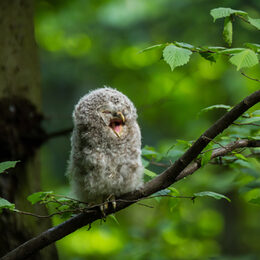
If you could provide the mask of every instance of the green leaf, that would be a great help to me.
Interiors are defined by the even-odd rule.
[[[198,53],[204,58],[209,61],[214,62],[216,62],[218,55],[217,53],[203,52]]]
[[[167,45],[165,44],[159,44],[151,46],[150,46],[140,51],[139,53],[150,51],[156,49],[161,49],[165,47]]]
[[[254,123],[260,121],[260,117],[258,116],[254,117],[251,117],[238,122],[238,123],[247,124]]]
[[[234,153],[236,152],[233,153],[235,156],[236,157],[239,159],[246,161],[248,161],[248,159],[243,155],[239,153]]]
[[[252,115],[259,116],[260,116],[260,110],[256,110],[252,112]]]
[[[219,51],[220,54],[234,54],[239,53],[245,50],[248,50],[245,48],[230,48],[223,50]]]
[[[183,48],[193,49],[196,47],[192,45],[187,43],[181,42],[179,42],[175,41],[174,44],[175,45],[178,47]]]
[[[237,67],[237,70],[240,70],[241,68],[248,67],[252,67],[257,64],[259,63],[258,58],[255,52],[249,49],[246,49],[238,53],[233,55],[229,60],[231,63]]]
[[[146,145],[142,150],[142,156],[147,157],[145,158],[151,159],[156,158],[158,155],[158,153],[156,152],[154,147],[151,147]]]
[[[260,197],[259,197],[252,199],[247,202],[260,206]]]
[[[2,173],[6,171],[6,170],[10,168],[14,168],[19,161],[20,163],[19,159],[18,161],[11,161],[1,162],[0,165],[0,173]]]
[[[256,52],[260,52],[260,44],[250,43],[244,43],[244,46],[247,48],[251,49]]]
[[[150,177],[151,178],[153,178],[157,176],[157,174],[147,169],[144,169],[144,174]]]
[[[49,191],[47,192],[37,192],[32,194],[27,197],[27,200],[31,202],[31,204],[34,204],[45,199],[45,197],[51,194],[53,194],[53,191]]]
[[[145,168],[149,166],[149,161],[148,161],[143,158],[141,158],[143,167]]]
[[[208,47],[204,47],[207,49],[211,51],[219,52],[219,51],[223,50],[227,49],[226,48],[218,46],[210,46]]]
[[[260,30],[260,19],[254,19],[248,16],[248,22],[252,25],[259,30]]]
[[[220,7],[218,8],[212,9],[210,12],[210,14],[213,18],[215,23],[216,18],[217,19],[227,17],[233,14],[245,16],[248,14],[246,12],[239,10],[235,10],[230,8],[226,8]]]
[[[205,192],[194,193],[194,196],[197,197],[202,197],[207,196],[212,197],[216,199],[225,199],[230,202],[232,201],[229,198],[222,194],[217,193],[210,191],[203,191]]]
[[[11,203],[8,201],[2,198],[0,198],[0,211],[1,213],[2,209],[7,209],[11,210],[15,209],[15,204]]]
[[[164,59],[170,66],[172,71],[173,71],[175,67],[181,66],[187,63],[189,60],[192,53],[191,51],[186,49],[177,47],[173,45],[170,45],[166,47],[165,48],[163,51],[163,55]]]
[[[210,143],[206,146],[205,150],[207,151],[201,155],[202,159],[201,157],[201,166],[203,166],[207,164],[211,159],[212,152],[213,152],[212,148],[212,144]]]
[[[202,113],[210,111],[214,109],[224,109],[228,111],[233,107],[227,105],[221,104],[216,104],[218,105],[213,105],[202,109],[198,114],[199,117]]]
[[[223,35],[224,41],[229,45],[227,46],[231,46],[232,42],[232,38],[233,30],[232,20],[230,16],[226,17],[225,18],[224,24]]]

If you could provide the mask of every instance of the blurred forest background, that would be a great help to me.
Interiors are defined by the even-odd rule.
[[[106,85],[118,89],[129,97],[137,107],[142,135],[142,144],[155,147],[159,152],[165,152],[179,139],[190,141],[195,139],[222,114],[224,110],[216,110],[197,116],[201,109],[216,104],[234,105],[244,97],[259,88],[259,84],[244,77],[229,63],[223,59],[213,64],[195,55],[189,64],[171,71],[158,52],[138,53],[142,49],[155,44],[176,41],[185,42],[198,46],[223,46],[222,34],[223,20],[218,20],[214,23],[209,13],[211,9],[222,6],[247,11],[253,18],[260,18],[260,0],[233,0],[229,1],[191,0],[98,0],[94,1],[78,0],[71,1],[61,0],[36,0],[35,5],[35,31],[41,63],[43,110],[45,117],[45,128],[49,133],[72,127],[71,113],[78,99],[90,90]],[[116,214],[119,224],[108,218],[106,223],[96,222],[90,231],[85,227],[57,242],[60,258],[65,260],[102,259],[240,259],[247,260],[260,259],[260,212],[258,207],[247,202],[249,198],[259,193],[259,188],[248,191],[239,189],[242,183],[249,182],[250,178],[240,169],[209,165],[174,186],[184,196],[189,196],[196,192],[209,190],[225,194],[231,198],[232,202],[204,198],[198,199],[194,203],[187,199],[166,199],[145,201],[154,208],[135,205]],[[68,135],[52,139],[41,148],[43,190],[52,190],[56,193],[70,195],[68,181],[64,176],[70,149],[70,139]],[[259,32],[245,23],[238,21],[234,27],[234,47],[239,47],[245,42],[256,42],[260,39]],[[255,78],[260,78],[259,65],[245,71]],[[160,173],[164,168],[152,166],[153,171]],[[54,225],[62,220],[54,218]],[[259,171],[260,164],[255,160]]]

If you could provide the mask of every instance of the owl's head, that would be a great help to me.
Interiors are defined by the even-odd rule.
[[[86,126],[89,129],[94,129],[104,136],[115,138],[123,138],[127,136],[135,124],[137,117],[136,109],[133,104],[125,95],[118,91],[109,87],[105,87],[92,91],[81,98],[75,108],[73,114],[74,124],[75,126],[80,125]]]

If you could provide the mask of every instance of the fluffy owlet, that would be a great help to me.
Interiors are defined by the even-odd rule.
[[[137,121],[137,116],[136,109],[131,101],[123,93],[111,88],[105,87],[93,91],[82,97],[75,107],[73,114],[74,127],[71,139],[71,151],[67,176],[69,176],[72,189],[77,198],[82,201],[94,203],[98,203],[106,201],[111,196],[118,196],[124,193],[129,192],[142,187],[143,183],[143,167],[141,161],[141,139],[140,130]]]

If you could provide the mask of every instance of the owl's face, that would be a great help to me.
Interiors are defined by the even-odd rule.
[[[124,139],[130,135],[133,130],[136,126],[136,120],[137,116],[135,107],[129,99],[119,91],[109,88],[102,88],[91,92],[83,97],[78,103],[75,108],[73,116],[75,125],[83,125],[90,129],[94,130],[96,134],[102,135],[103,138],[116,139]]]

